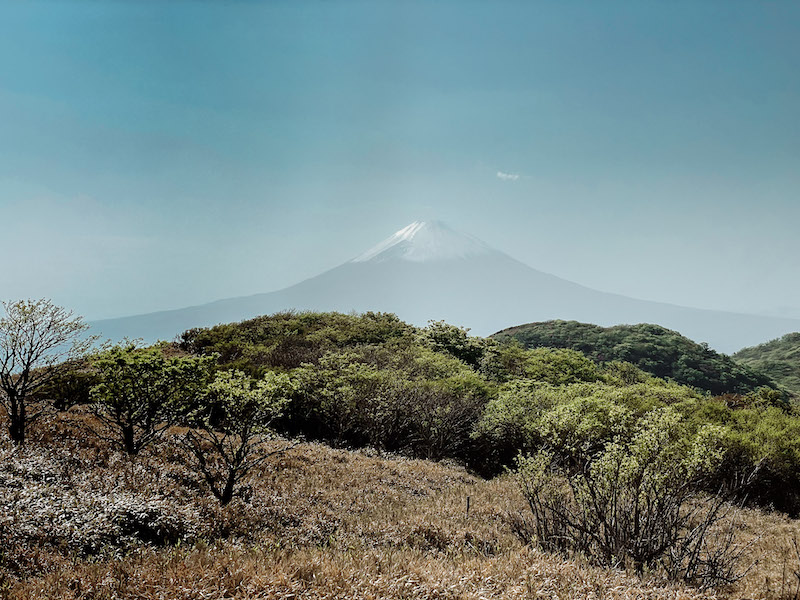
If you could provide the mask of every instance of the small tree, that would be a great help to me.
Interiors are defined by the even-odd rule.
[[[280,416],[295,389],[295,385],[289,375],[267,372],[263,379],[254,382],[245,374],[239,370],[219,372],[209,386],[208,401],[196,414],[194,419],[197,429],[188,431],[184,439],[185,445],[195,458],[198,471],[213,494],[223,506],[229,503],[235,495],[237,484],[254,468],[258,466],[271,456],[287,451],[291,445],[271,452],[264,451],[262,443],[271,431],[271,423]]]
[[[5,317],[0,318],[0,403],[8,414],[10,437],[15,444],[21,445],[25,443],[26,427],[42,414],[43,408],[33,409],[35,394],[63,372],[67,363],[84,356],[96,338],[82,336],[89,326],[79,317],[73,316],[73,312],[57,306],[47,299],[4,302]]]
[[[166,357],[162,347],[138,348],[132,344],[116,346],[93,357],[92,362],[102,381],[91,390],[93,413],[111,430],[110,435],[99,429],[96,434],[130,455],[136,455],[144,448],[158,439],[182,415],[188,414],[194,407],[194,403],[205,391],[216,356],[200,357]]]

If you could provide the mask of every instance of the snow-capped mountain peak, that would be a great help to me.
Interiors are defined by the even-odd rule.
[[[475,237],[455,231],[440,221],[416,221],[403,228],[351,261],[355,263],[364,262],[381,262],[386,260],[397,259],[415,262],[424,262],[460,259],[497,252]]]

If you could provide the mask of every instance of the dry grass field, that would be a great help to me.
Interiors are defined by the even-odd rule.
[[[168,439],[131,462],[88,434],[81,414],[70,413],[39,422],[25,451],[15,451],[3,433],[0,449],[0,597],[12,599],[54,598],[65,599],[382,598],[567,598],[626,599],[740,598],[797,599],[799,562],[792,539],[800,533],[797,521],[755,510],[739,511],[736,517],[736,542],[747,545],[743,565],[753,564],[746,576],[731,588],[702,592],[666,582],[656,573],[642,579],[624,572],[593,567],[577,556],[566,560],[524,545],[513,535],[508,516],[526,509],[513,480],[507,475],[488,482],[472,476],[458,466],[337,449],[305,442],[267,464],[247,481],[242,496],[224,508],[200,487],[184,453]]]

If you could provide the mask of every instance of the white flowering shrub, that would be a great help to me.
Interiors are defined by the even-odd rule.
[[[159,545],[173,544],[194,539],[202,533],[202,517],[194,506],[157,494],[150,495],[119,489],[103,489],[102,484],[95,480],[69,477],[55,457],[44,454],[22,453],[0,450],[0,530],[3,539],[26,546],[32,544],[58,547],[83,555],[116,551],[144,543]]]

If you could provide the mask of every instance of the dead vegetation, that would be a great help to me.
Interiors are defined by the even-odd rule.
[[[799,523],[779,515],[752,510],[739,510],[732,529],[754,567],[732,587],[705,592],[667,583],[659,573],[646,573],[641,577],[623,571],[592,566],[579,556],[561,558],[524,545],[512,531],[511,518],[527,508],[513,479],[480,480],[457,466],[360,451],[336,450],[320,444],[302,444],[253,471],[244,483],[243,495],[222,507],[187,465],[187,456],[168,437],[133,460],[85,433],[82,413],[62,413],[32,429],[28,448],[16,449],[6,437],[0,438],[0,597],[69,599],[376,598],[734,598],[797,599],[800,565],[793,539],[800,537]]]

